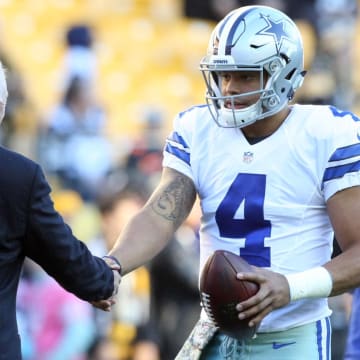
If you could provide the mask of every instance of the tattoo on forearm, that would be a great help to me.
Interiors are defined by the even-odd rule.
[[[160,195],[160,196],[153,201],[151,205],[154,211],[161,216],[166,219],[174,223],[175,228],[182,223],[192,206],[195,196],[193,189],[193,186],[190,179],[188,179],[183,176],[177,176],[169,185]]]

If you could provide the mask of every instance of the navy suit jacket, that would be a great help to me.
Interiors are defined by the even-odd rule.
[[[92,256],[85,244],[74,237],[70,229],[64,222],[62,218],[54,209],[50,195],[51,189],[39,165],[25,157],[0,146],[0,360],[21,360],[20,338],[18,334],[16,315],[16,297],[19,279],[23,263],[25,257],[29,257],[37,263],[64,288],[84,300],[90,301],[108,298],[113,294],[114,280],[112,272],[102,259]]]

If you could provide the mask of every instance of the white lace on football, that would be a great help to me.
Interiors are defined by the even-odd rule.
[[[206,293],[202,292],[201,293],[201,299],[202,305],[207,315],[212,322],[216,325],[217,325],[214,317],[212,312],[211,305],[210,295]]]

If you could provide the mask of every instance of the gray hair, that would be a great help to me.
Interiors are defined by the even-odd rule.
[[[6,101],[7,101],[8,94],[6,78],[6,70],[3,65],[1,61],[0,62],[0,123],[3,119],[5,114]]]

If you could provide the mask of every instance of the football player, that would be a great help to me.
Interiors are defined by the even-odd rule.
[[[206,104],[189,108],[175,116],[173,131],[165,142],[162,180],[143,208],[130,222],[109,255],[117,257],[125,274],[153,258],[166,244],[189,213],[198,195],[202,211],[200,235],[200,269],[215,250],[225,249],[241,256],[254,266],[255,273],[238,274],[238,278],[258,282],[260,289],[256,295],[237,305],[238,319],[248,319],[250,326],[259,326],[256,338],[242,341],[227,337],[211,323],[203,310],[199,321],[177,358],[182,359],[240,359],[244,358],[253,360],[274,359],[279,360],[330,359],[331,330],[328,297],[340,294],[360,285],[360,223],[354,215],[360,213],[360,119],[350,112],[323,105],[300,105],[292,101],[296,90],[302,85],[304,78],[302,38],[295,23],[281,11],[265,6],[250,6],[233,10],[216,26],[211,36],[206,56],[201,60],[200,67],[207,87]],[[331,259],[334,232],[342,250],[340,255]]]

